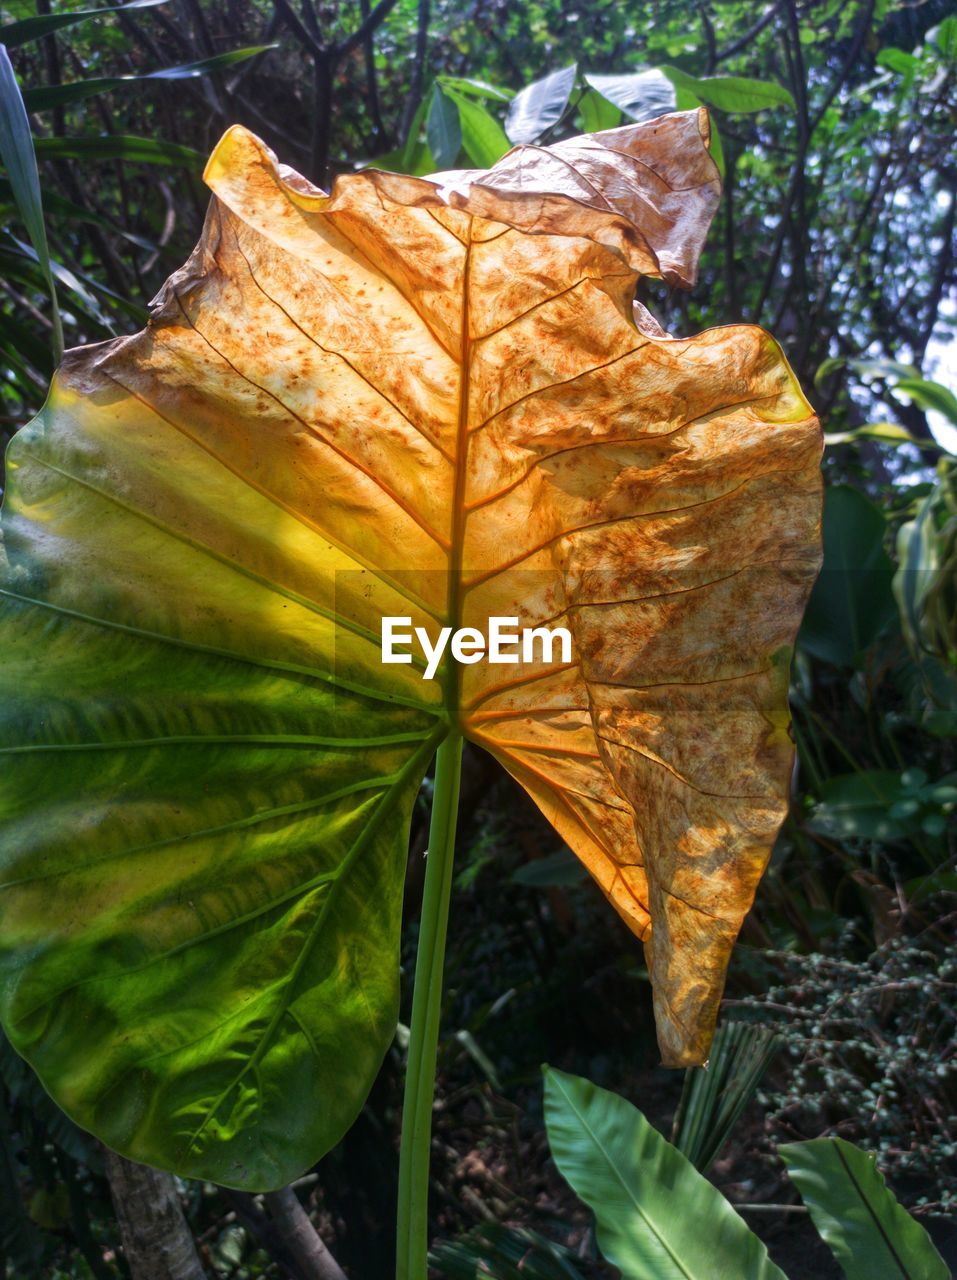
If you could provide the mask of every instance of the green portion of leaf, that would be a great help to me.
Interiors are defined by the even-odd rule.
[[[825,445],[832,446],[866,440],[873,440],[891,445],[908,444],[920,449],[931,450],[939,453],[942,447],[935,441],[922,440],[910,434],[904,427],[892,422],[873,422],[853,430],[836,433],[824,434]]]
[[[101,136],[51,137],[36,139],[36,154],[42,159],[65,158],[85,160],[119,159],[131,162],[178,166],[202,170],[206,157],[192,148],[179,144],[131,135],[103,135]]]
[[[36,254],[50,294],[53,326],[54,362],[58,362],[63,350],[63,337],[44,219],[34,144],[28,118],[13,69],[6,48],[0,43],[0,157],[6,169],[12,193]]]
[[[825,782],[821,790],[821,800],[806,823],[810,830],[838,838],[860,838],[883,840],[901,839],[908,833],[908,825],[892,816],[888,811],[903,795],[901,775],[893,771],[877,770],[864,770],[854,773],[832,777]]]
[[[505,131],[509,139],[516,144],[533,142],[560,120],[568,104],[577,74],[577,65],[573,63],[530,84],[520,91],[512,101],[505,122]]]
[[[859,492],[847,486],[836,486],[826,490],[823,520],[824,566],[812,592],[799,637],[799,645],[815,656],[838,665],[852,666],[859,655],[894,615],[895,605],[891,589],[894,567],[883,546],[886,528],[883,514]]]
[[[462,134],[457,105],[436,85],[433,92],[427,120],[427,135],[429,147],[436,166],[440,170],[450,169],[454,167],[462,147]]]
[[[920,378],[906,377],[897,382],[895,390],[904,392],[917,404],[924,409],[938,412],[945,416],[952,424],[957,425],[957,396],[948,388],[937,382]]]
[[[621,124],[622,111],[594,89],[590,88],[579,98],[578,109],[583,132],[594,133],[615,128]]]
[[[876,60],[877,64],[899,74],[913,74],[920,66],[920,59],[898,48],[890,47],[881,50],[877,55]]]
[[[625,1280],[787,1280],[769,1258],[765,1247],[723,1197],[628,1101],[581,1078],[545,1067],[545,1118],[551,1152],[559,1171],[595,1214],[598,1244],[605,1257],[620,1270]]]
[[[849,1280],[949,1280],[950,1272],[923,1227],[904,1210],[886,1185],[873,1157],[840,1138],[824,1138],[780,1146],[779,1151],[820,1233],[835,1254]]]
[[[783,105],[795,109],[794,97],[786,88],[774,82],[740,77],[723,76],[703,78],[695,78],[675,67],[664,66],[659,69],[672,83],[676,89],[684,88],[711,106],[730,113],[748,114]]]
[[[450,87],[446,87],[444,91],[458,107],[463,146],[473,164],[481,168],[491,167],[511,149],[511,143],[496,119],[480,104]]]
[[[511,93],[482,80],[442,75],[437,78],[437,83],[443,86],[460,92],[466,96],[508,102],[513,97]]]
[[[169,67],[137,75],[86,79],[71,83],[26,90],[23,96],[28,111],[35,112],[70,104],[103,93],[150,81],[170,81],[193,78],[209,74],[247,60],[277,47],[272,44],[241,48],[198,61]]]
[[[584,78],[589,86],[605,99],[616,106],[632,120],[643,121],[676,110],[676,97],[674,85],[661,70],[652,69],[641,72],[621,75],[604,75],[586,74]]]
[[[10,23],[0,28],[0,42],[11,48],[52,33],[65,27],[71,26],[91,18],[98,18],[115,12],[148,8],[166,3],[168,0],[130,0],[124,5],[37,16]]]

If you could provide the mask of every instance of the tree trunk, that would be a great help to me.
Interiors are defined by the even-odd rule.
[[[169,1174],[129,1161],[106,1148],[102,1148],[125,1255],[134,1280],[207,1280],[182,1210],[173,1177]]]

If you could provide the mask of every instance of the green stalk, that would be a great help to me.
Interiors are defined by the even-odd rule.
[[[428,1200],[431,1142],[431,1126],[445,954],[463,744],[461,736],[453,731],[438,748],[424,891],[416,963],[400,1149],[397,1234],[397,1280],[427,1280],[428,1224]]]

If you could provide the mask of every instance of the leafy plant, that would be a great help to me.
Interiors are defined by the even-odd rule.
[[[623,1280],[662,1280],[666,1277],[685,1277],[692,1280],[784,1279],[784,1273],[771,1262],[763,1245],[719,1191],[627,1101],[580,1078],[545,1067],[545,1114],[551,1153],[561,1173],[595,1214],[598,1242],[606,1258],[621,1270]],[[841,1139],[823,1139],[782,1146],[781,1153],[818,1229],[836,1254],[849,1280],[864,1280],[893,1275],[904,1280],[948,1280],[949,1271],[924,1229],[898,1204],[869,1156]]]
[[[329,1149],[356,1117],[396,1027],[399,913],[410,807],[430,758],[438,753],[404,1112],[399,1215],[400,1274],[417,1274],[425,1250],[428,1141],[462,735],[484,746],[527,788],[635,931],[648,939],[663,1054],[680,1065],[705,1055],[730,948],[784,810],[791,755],[785,703],[789,644],[817,563],[818,427],[777,348],[764,332],[742,326],[676,342],[636,328],[629,305],[639,271],[687,285],[718,187],[697,111],[628,132],[511,156],[464,191],[371,170],[340,181],[332,198],[280,173],[267,149],[243,129],[230,130],[206,168],[216,198],[192,263],[166,285],[145,334],[69,355],[42,415],[12,445],[5,521],[5,743],[4,1018],[11,1040],[73,1117],[131,1157],[232,1186],[277,1187]],[[425,638],[505,614],[530,627],[566,620],[576,657],[546,651],[516,678],[442,658],[439,681],[423,680],[424,661],[381,665],[380,619],[404,614]],[[47,892],[56,883],[64,907],[51,934]],[[635,195],[609,211],[602,183]],[[696,867],[707,849],[721,870],[704,881]]]

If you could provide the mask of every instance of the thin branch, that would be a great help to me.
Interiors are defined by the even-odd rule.
[[[281,17],[300,44],[304,47],[315,57],[325,57],[327,52],[325,47],[304,24],[302,20],[292,7],[288,0],[274,0],[274,7],[277,14]]]
[[[717,52],[715,56],[715,62],[719,62],[735,55],[745,49],[761,31],[770,24],[776,14],[777,4],[772,4],[751,28],[735,41],[724,49]]]
[[[375,143],[384,147],[387,137],[382,118],[375,57],[374,35],[370,32],[363,44],[368,102]],[[360,0],[360,11],[363,21],[367,20],[370,16],[369,0]]]
[[[344,40],[336,46],[336,53],[339,58],[345,57],[361,45],[382,23],[395,6],[398,0],[381,0],[361,23],[359,27]]]
[[[715,69],[718,57],[714,27],[707,9],[707,0],[699,0],[698,9],[708,51],[705,70],[706,75],[712,75]]]
[[[291,1187],[267,1194],[265,1200],[271,1215],[280,1228],[284,1242],[294,1258],[299,1270],[311,1280],[346,1280],[345,1275],[325,1245]]]
[[[429,0],[419,0],[416,45],[409,91],[404,106],[399,131],[399,141],[403,146],[408,139],[412,124],[421,99],[427,50],[428,28],[430,13]]]
[[[943,243],[937,259],[936,267],[931,289],[926,301],[926,317],[913,352],[915,362],[919,368],[922,364],[936,324],[941,301],[946,285],[954,254],[955,215],[957,211],[957,190],[950,191],[950,205],[944,217],[942,231]]]

